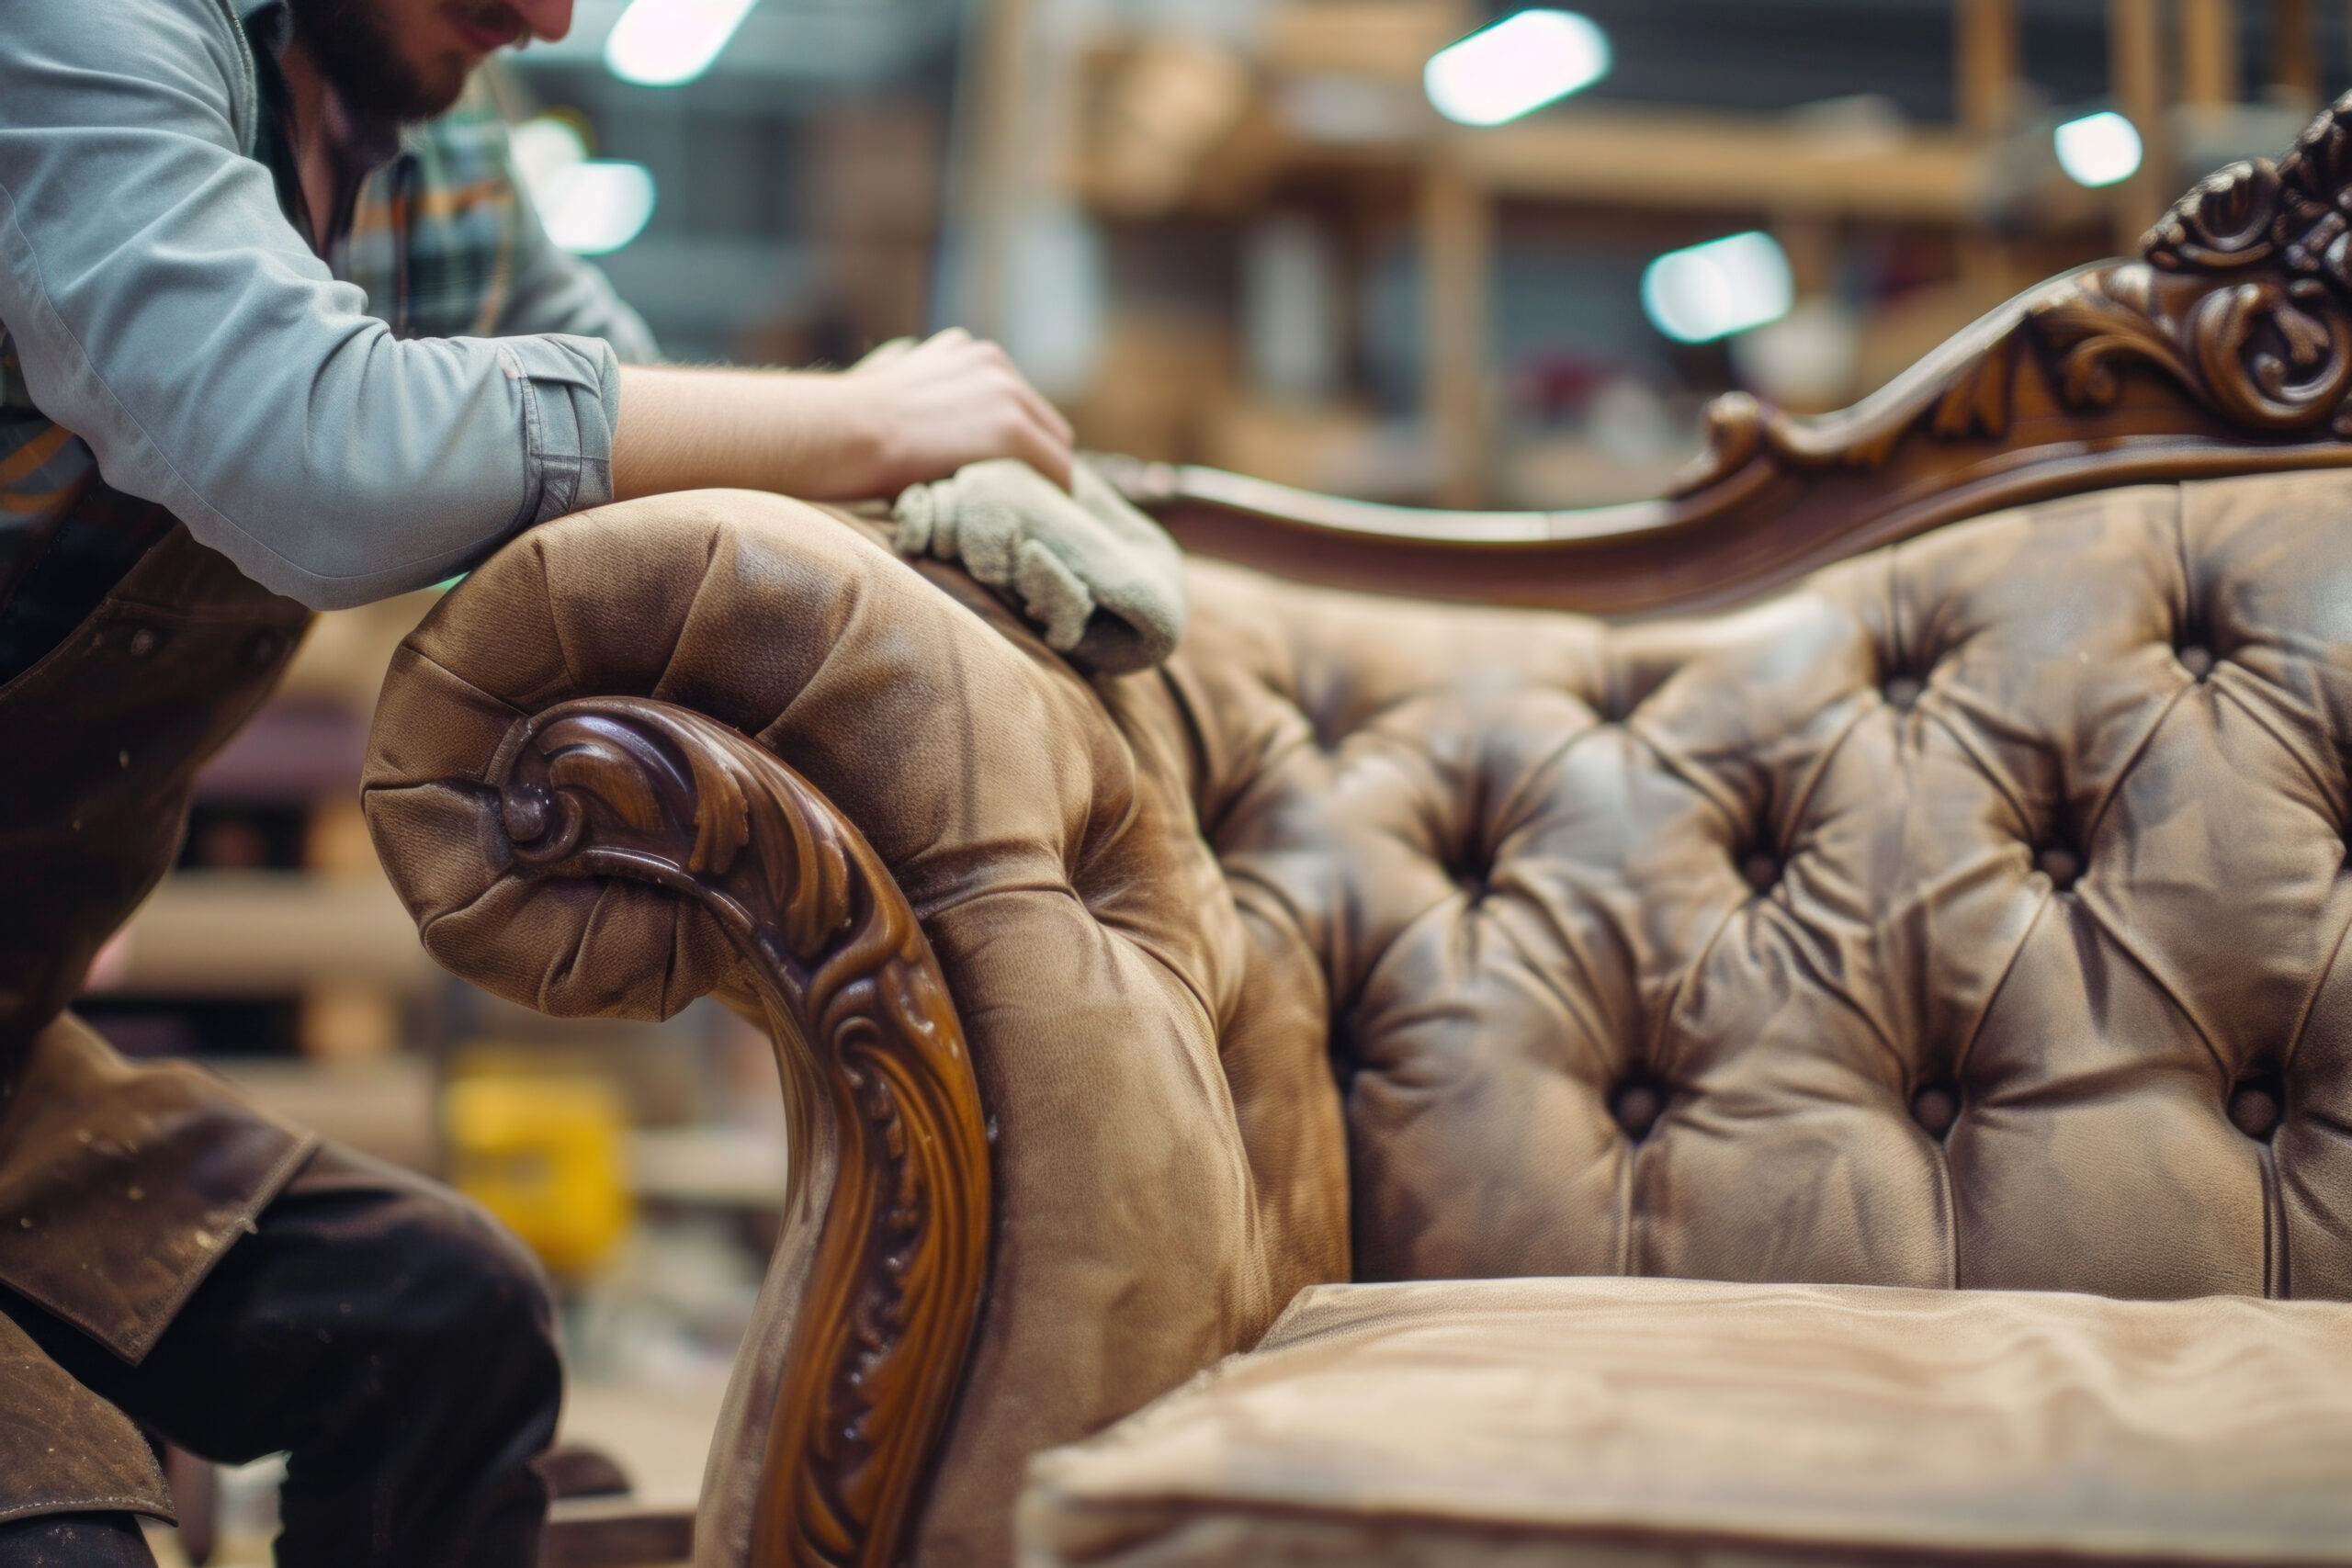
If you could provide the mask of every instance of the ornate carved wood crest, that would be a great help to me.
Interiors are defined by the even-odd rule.
[[[2199,183],[2143,240],[2139,258],[2100,264],[2052,279],[2005,304],[1851,409],[1813,420],[1790,416],[1742,392],[1717,399],[1706,412],[1707,449],[1661,502],[1552,513],[1432,513],[1339,501],[1211,470],[1116,463],[1114,474],[1190,547],[1301,578],[1365,588],[1623,614],[1703,608],[1752,596],[1843,556],[1986,511],[2111,485],[2352,463],[2352,95],[2317,118],[2281,160],[2236,163]]]

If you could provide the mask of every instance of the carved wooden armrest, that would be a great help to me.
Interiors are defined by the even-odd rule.
[[[945,1423],[978,1315],[988,1257],[991,1179],[979,1090],[960,1024],[933,953],[907,900],[860,833],[793,769],[741,734],[682,706],[618,696],[568,702],[515,725],[488,771],[519,877],[620,877],[659,886],[707,909],[743,956],[740,974],[770,1025],[785,1087],[792,1176],[786,1235],[773,1266],[803,1280],[769,1427],[750,1561],[757,1565],[894,1562],[925,1465]]]
[[[771,1345],[746,1348],[772,1371],[771,1386],[739,1376],[731,1399],[740,1427],[766,1435],[734,1460],[756,1471],[748,1562],[761,1568],[818,1563],[881,1566],[898,1561],[927,1469],[958,1388],[985,1285],[990,1230],[992,1169],[975,1067],[941,970],[908,901],[861,833],[801,774],[740,732],[686,707],[628,695],[571,699],[514,720],[478,776],[422,786],[446,804],[408,809],[369,799],[379,851],[420,918],[500,897],[500,884],[647,884],[708,915],[740,957],[720,989],[768,1021],[784,1082],[792,1174],[784,1230],[763,1301]],[[457,938],[437,951],[463,973],[512,962],[512,947],[546,949],[605,919],[645,919],[642,907],[615,914],[594,896],[536,932]],[[453,815],[502,841],[465,847],[476,868],[452,893],[434,857],[447,855]],[[398,749],[400,724],[379,725],[379,753]],[[713,1481],[741,1495],[754,1476],[725,1477],[723,1460]],[[727,1548],[707,1543],[699,1561],[718,1562]]]
[[[1817,419],[1794,418],[1738,392],[1716,399],[1706,412],[1707,451],[1664,500],[1560,512],[1445,513],[1345,502],[1212,469],[1105,460],[1106,472],[1190,548],[1307,581],[1371,590],[1627,615],[1698,609],[1747,598],[1843,557],[1985,512],[2113,485],[2352,464],[2352,94],[2313,121],[2284,160],[2236,163],[2196,186],[2142,241],[2140,258],[2090,265],[2038,286],[1995,310],[1853,409]]]

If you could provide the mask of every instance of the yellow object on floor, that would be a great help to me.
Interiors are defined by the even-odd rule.
[[[626,1121],[620,1098],[610,1084],[594,1077],[485,1073],[458,1078],[445,1090],[444,1110],[454,1183],[523,1238],[552,1272],[582,1273],[606,1257],[627,1231],[633,1215],[624,1164]]]

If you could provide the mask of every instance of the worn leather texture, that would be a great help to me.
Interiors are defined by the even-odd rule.
[[[2352,1562],[2352,1305],[2219,1297],[2152,1303],[2072,1294],[1577,1279],[1321,1287],[1303,1293],[1260,1347],[1091,1441],[1039,1457],[1019,1516],[1023,1568],[1214,1568],[1266,1562],[1423,1565],[1823,1560],[2327,1562]]]
[[[922,919],[955,996],[996,1128],[996,1231],[986,1314],[917,1549],[927,1562],[1001,1562],[1009,1548],[1011,1506],[1025,1455],[1114,1420],[1262,1331],[1303,1284],[1346,1276],[1341,1134],[1311,970],[1296,945],[1253,938],[1193,821],[1188,732],[1164,682],[1148,676],[1089,685],[992,596],[944,566],[915,570],[841,516],[770,496],[715,491],[616,506],[534,529],[451,593],[396,655],[375,722],[365,801],[380,852],[435,958],[500,994],[560,1015],[665,1016],[729,978],[736,956],[707,916],[643,886],[506,879],[495,802],[478,781],[516,717],[578,695],[619,693],[685,704],[757,737],[842,807],[884,859]]]
[[[2352,912],[2345,761],[2352,721],[2352,479],[2308,475],[2118,491],[1960,525],[1849,563],[1745,614],[1611,630],[1567,616],[1387,604],[1220,575],[1196,588],[1197,639],[1178,673],[1206,737],[1201,819],[1228,878],[1273,896],[1327,977],[1350,1130],[1356,1272],[1363,1280],[1579,1273],[2095,1292],[2121,1297],[2352,1295],[2352,969],[2339,950]]]
[[[81,987],[93,955],[168,870],[178,850],[197,773],[273,689],[311,618],[301,606],[264,591],[173,523],[76,629],[0,690],[0,1282],[51,1309],[126,1359],[140,1359],[254,1213],[282,1187],[311,1147],[308,1136],[249,1108],[226,1086],[186,1065],[132,1066],[62,1010]],[[50,1412],[40,1441],[0,1436],[0,1519],[60,1509],[131,1486],[118,1449],[127,1424],[92,1398],[59,1395],[55,1367],[0,1344],[0,1408]],[[149,507],[107,492],[84,497],[102,525],[128,527]]]
[[[175,1517],[171,1495],[153,1452],[128,1417],[69,1376],[9,1318],[0,1314],[0,1521],[67,1513],[139,1513],[169,1520]]]
[[[2352,1296],[2352,881],[2345,874],[2352,703],[2352,479],[2308,475],[2125,490],[1980,520],[1854,560],[1740,614],[1639,626],[1319,592],[1195,562],[1186,640],[1161,671],[1083,682],[990,595],[945,568],[910,569],[834,516],[771,498],[718,492],[618,506],[534,530],[452,594],[395,661],[377,722],[368,806],[379,847],[437,958],[501,993],[555,1012],[662,1015],[728,979],[734,957],[708,920],[643,887],[508,880],[483,769],[517,718],[573,696],[613,692],[685,703],[755,736],[821,788],[870,839],[923,919],[968,1032],[997,1135],[997,1235],[980,1338],[917,1539],[926,1563],[1002,1562],[1022,1458],[1098,1429],[1260,1336],[1298,1288],[1319,1281],[1566,1274],[2080,1291],[2123,1298]]]
[[[73,1325],[127,1362],[143,1359],[190,1294],[318,1147],[317,1136],[251,1106],[223,1082],[186,1061],[137,1065],[125,1061],[79,1019],[67,1013],[36,1036],[16,1092],[0,1096],[0,1281]]]

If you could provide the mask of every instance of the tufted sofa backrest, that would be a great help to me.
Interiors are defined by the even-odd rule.
[[[1199,739],[1199,819],[1260,943],[1312,953],[1347,1122],[1354,1274],[1367,1280],[1608,1272],[1754,1280],[2067,1289],[2152,1299],[2212,1292],[2352,1297],[2352,878],[2346,878],[2347,739],[2352,739],[2352,478],[2302,475],[2116,491],[1961,525],[1832,569],[1788,594],[1731,616],[1613,628],[1573,616],[1415,604],[1302,589],[1211,565],[1199,569],[1195,627],[1170,676]]]

